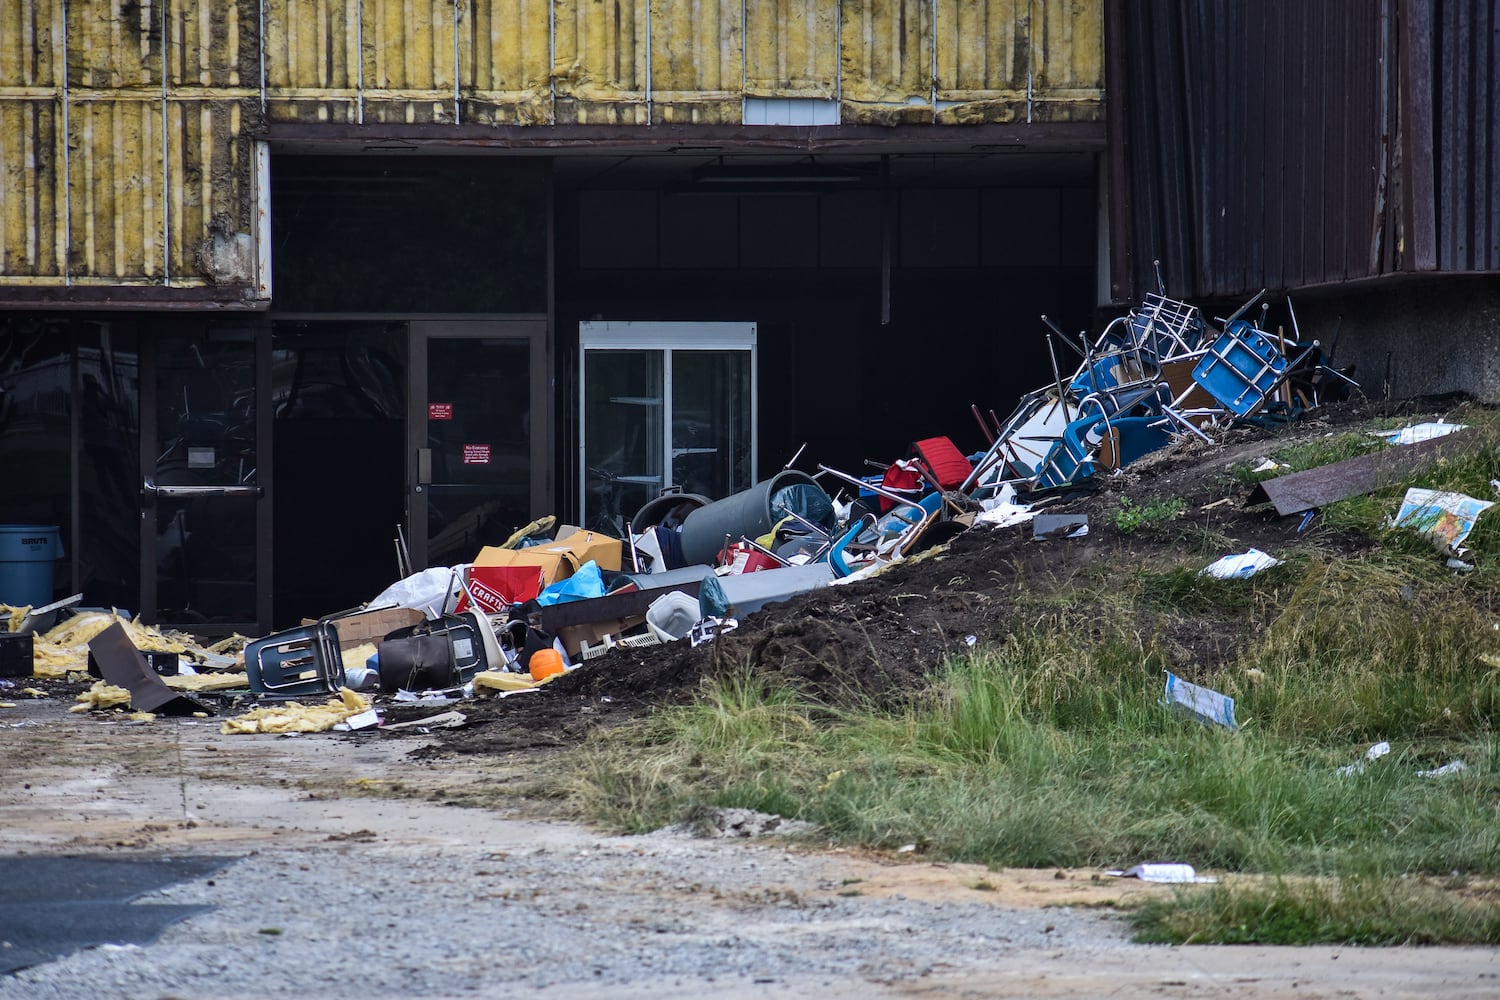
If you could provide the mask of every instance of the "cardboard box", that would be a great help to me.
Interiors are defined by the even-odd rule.
[[[601,642],[606,635],[617,637],[623,632],[644,624],[647,619],[643,615],[627,618],[620,618],[564,627],[556,633],[566,649],[570,658],[577,660],[580,654],[583,643],[595,644]]]
[[[510,606],[535,598],[543,588],[571,576],[580,567],[592,559],[602,570],[619,571],[621,563],[621,540],[596,532],[577,531],[549,544],[517,549],[484,547],[475,558],[469,572],[469,584],[476,601],[484,611],[492,613],[506,611]],[[466,594],[456,608],[461,611],[469,607]]]
[[[407,608],[382,608],[375,610],[369,610],[328,619],[336,628],[339,639],[339,649],[346,650],[367,643],[376,644],[391,632],[417,624],[425,620],[425,616],[421,611]],[[301,624],[305,626],[317,624],[317,620],[303,619]]]

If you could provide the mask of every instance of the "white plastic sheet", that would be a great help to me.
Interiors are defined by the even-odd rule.
[[[1251,548],[1247,552],[1223,557],[1201,570],[1199,575],[1207,575],[1221,579],[1232,579],[1247,578],[1262,570],[1278,565],[1282,562],[1257,549]]]
[[[1465,429],[1468,425],[1439,422],[1428,422],[1404,428],[1396,433],[1384,435],[1390,445],[1406,445],[1440,438],[1459,430]]]
[[[1184,712],[1204,722],[1220,725],[1231,730],[1238,728],[1234,715],[1234,703],[1233,699],[1211,689],[1187,682],[1167,671],[1163,704],[1176,710]]]

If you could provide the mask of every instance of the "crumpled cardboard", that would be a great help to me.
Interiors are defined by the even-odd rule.
[[[469,588],[477,604],[488,613],[505,611],[511,606],[535,598],[543,588],[569,577],[587,562],[594,561],[600,569],[618,572],[621,566],[622,541],[605,534],[578,530],[549,544],[516,549],[488,546],[482,548],[469,569]],[[458,603],[457,610],[466,610],[470,602],[466,594]]]

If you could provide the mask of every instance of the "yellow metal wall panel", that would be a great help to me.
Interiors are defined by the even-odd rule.
[[[55,104],[49,101],[0,101],[0,283],[8,278],[58,276],[62,274],[62,244],[59,239],[59,221],[62,217],[57,165],[60,159],[60,138]]]
[[[1024,97],[1031,64],[1030,9],[1036,0],[937,0],[937,72],[939,99],[955,99],[948,95],[991,95],[999,93],[1018,93]]]
[[[761,2],[745,4],[746,28],[745,92],[747,96],[833,99],[837,96],[839,81],[839,0],[766,0]]]
[[[1033,90],[1036,105],[1033,110],[1033,120],[1102,120],[1104,77],[1103,60],[1104,36],[1102,0],[1034,0],[1033,59],[1035,66]]]
[[[930,0],[845,0],[843,7],[842,46],[842,119],[844,123],[891,124],[932,121],[932,29]]]
[[[552,0],[512,0],[507,4],[476,3],[460,37],[464,54],[462,67],[465,84],[464,121],[482,124],[547,124],[552,118],[550,75]]]
[[[666,123],[738,123],[741,119],[744,69],[742,39],[743,6],[739,0],[651,0],[651,100],[654,121]]]
[[[86,3],[73,1],[67,8],[69,86],[112,90],[160,87],[162,8],[160,3],[117,4],[110,2]]]
[[[259,0],[215,0],[208,2],[166,5],[166,44],[168,81],[171,87],[193,87],[230,88],[257,84],[259,71],[257,54],[252,46],[241,46],[241,31],[248,27],[251,42],[259,28],[255,21]]]
[[[257,0],[264,4],[265,36],[263,40],[268,117],[273,121],[355,122],[359,117],[358,98],[361,0]]]
[[[107,279],[111,282],[165,274],[162,246],[162,215],[163,201],[161,125],[161,100],[116,98],[108,100],[81,100],[69,104],[68,139],[71,148],[67,177],[70,222],[68,236],[68,274],[71,280]]]
[[[556,0],[554,13],[555,41],[554,79],[556,94],[556,120],[562,124],[647,124],[646,100],[647,26],[649,19],[648,0]]]
[[[56,74],[60,59],[55,43],[62,31],[62,0],[3,0],[0,4],[0,91],[16,88],[51,87],[56,81]]]

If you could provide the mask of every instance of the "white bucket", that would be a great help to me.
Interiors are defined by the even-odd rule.
[[[673,591],[660,596],[649,605],[646,615],[648,627],[652,633],[663,642],[675,641],[687,636],[700,618],[698,598],[679,591]]]

